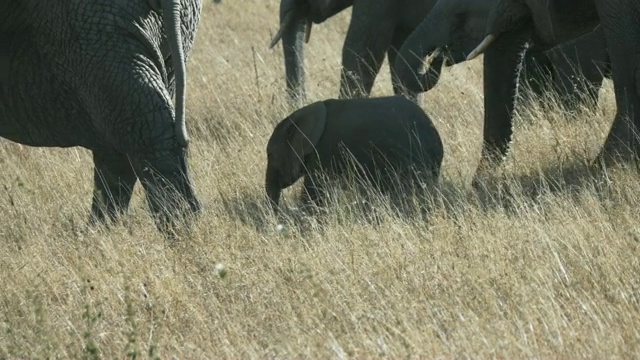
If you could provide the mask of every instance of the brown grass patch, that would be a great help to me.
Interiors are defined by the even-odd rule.
[[[281,47],[269,52],[266,45],[277,26],[278,0],[229,0],[216,7],[208,0],[189,70],[188,124],[193,138],[190,162],[199,195],[206,207],[191,236],[168,245],[155,230],[138,187],[130,215],[112,229],[87,231],[85,224],[91,196],[91,158],[85,150],[20,148],[1,142],[0,235],[4,242],[0,254],[0,358],[95,357],[227,358],[516,357],[637,357],[640,346],[639,288],[640,186],[636,169],[618,169],[605,177],[593,175],[586,165],[601,146],[614,114],[613,88],[608,82],[597,110],[568,116],[555,109],[537,107],[519,112],[512,150],[504,166],[490,176],[486,192],[476,197],[468,188],[479,157],[482,113],[481,62],[477,60],[444,70],[440,85],[421,98],[421,105],[433,118],[445,144],[443,184],[428,218],[400,216],[380,206],[374,223],[341,201],[331,206],[322,220],[292,215],[281,232],[262,199],[266,142],[274,123],[286,115]],[[309,101],[337,96],[341,46],[348,20],[347,12],[315,28],[307,53]],[[392,93],[386,64],[374,88],[375,96]],[[287,191],[286,205],[295,206],[293,191]]]

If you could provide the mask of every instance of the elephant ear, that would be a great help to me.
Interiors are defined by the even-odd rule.
[[[533,2],[533,6],[531,8],[533,18],[538,34],[543,41],[547,43],[555,43],[554,24],[552,17],[555,11],[554,0],[542,0]]]
[[[289,118],[290,124],[287,132],[288,142],[294,152],[301,160],[306,156],[315,152],[315,148],[325,129],[327,113],[326,105],[321,101],[309,105],[291,114]]]

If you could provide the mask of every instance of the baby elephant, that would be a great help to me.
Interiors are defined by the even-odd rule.
[[[282,189],[286,188],[305,175],[303,197],[319,206],[324,205],[322,188],[319,182],[324,175],[326,180],[344,180],[350,173],[386,194],[397,188],[399,184],[433,183],[437,182],[443,157],[443,147],[441,139],[430,119],[418,105],[400,96],[357,99],[330,99],[314,103],[295,111],[276,126],[267,145],[268,160],[265,185],[272,207],[276,211]]]

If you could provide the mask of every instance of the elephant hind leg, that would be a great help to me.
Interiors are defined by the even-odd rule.
[[[132,154],[132,164],[147,194],[147,202],[159,230],[163,233],[171,236],[180,222],[188,219],[189,215],[198,215],[201,211],[201,205],[195,194],[189,174],[187,164],[187,149],[176,147],[172,150],[163,152],[159,149],[146,153],[137,152]]]
[[[188,175],[187,162],[187,150],[179,144],[171,97],[163,78],[162,71],[156,67],[154,60],[135,54],[119,53],[114,55],[115,60],[109,63],[109,67],[97,75],[95,82],[104,86],[100,90],[92,93],[93,101],[103,104],[102,117],[104,135],[110,147],[122,154],[126,154],[132,168],[145,190],[149,206],[158,229],[166,235],[172,235],[169,227],[173,227],[176,215],[185,215],[199,212],[200,206]]]
[[[615,93],[617,112],[602,149],[595,160],[606,166],[622,162],[635,163],[640,155],[640,76],[639,72],[640,56],[637,52],[637,40],[639,32],[634,16],[629,14],[629,10],[633,10],[632,14],[637,13],[634,5],[633,9],[620,6],[607,6],[609,2],[598,3],[598,11],[606,40],[607,50],[610,60]]]
[[[90,217],[91,223],[104,223],[108,218],[113,221],[121,214],[127,210],[137,178],[131,165],[128,158],[124,155],[116,152],[109,152],[93,151],[94,169],[94,191]]]
[[[628,77],[628,83],[624,84],[622,80],[618,80],[614,85],[616,92],[617,113],[603,147],[596,158],[596,162],[604,165],[609,166],[622,162],[637,162],[640,158],[640,117],[637,113],[640,108],[640,96],[637,89],[638,84],[638,69],[636,69],[635,79]],[[614,77],[618,75],[614,71]],[[635,85],[636,89],[632,89]]]

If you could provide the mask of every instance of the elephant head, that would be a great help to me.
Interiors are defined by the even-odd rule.
[[[337,13],[353,4],[353,0],[281,0],[280,7],[280,26],[269,47],[273,48],[282,38],[285,62],[286,82],[287,93],[291,100],[302,102],[306,97],[304,88],[305,83],[303,40],[308,43],[313,22],[318,24]]]
[[[489,14],[484,40],[468,55],[467,59],[473,59],[483,52],[502,34],[524,28],[532,30],[532,35],[536,43],[540,46],[548,48],[575,38],[597,27],[599,20],[595,6],[587,1],[579,0],[497,0]]]
[[[395,72],[399,81],[404,89],[414,93],[427,91],[436,84],[439,78],[442,64],[442,58],[446,57],[449,64],[456,64],[465,60],[466,56],[478,44],[485,29],[486,19],[493,0],[439,0],[429,12],[427,16],[404,43],[399,51],[395,67]],[[434,60],[428,70],[421,74],[417,73],[424,58],[434,54]],[[439,52],[443,56],[438,56]]]
[[[276,211],[282,189],[287,188],[305,174],[305,158],[315,153],[315,149],[325,129],[327,112],[324,102],[316,102],[293,113],[276,126],[267,145],[267,152],[268,160],[265,183],[267,195],[274,210]]]

